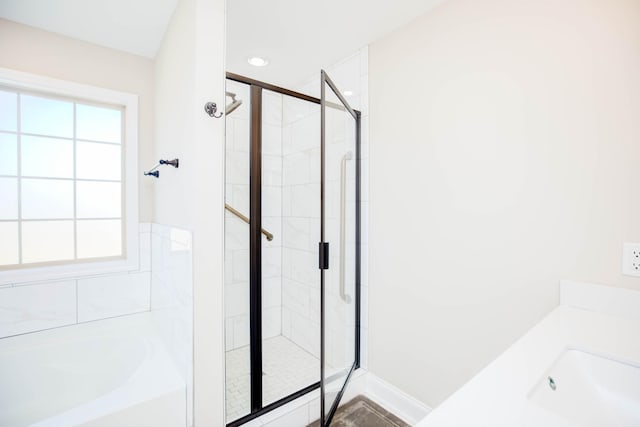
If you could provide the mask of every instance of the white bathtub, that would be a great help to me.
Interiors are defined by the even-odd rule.
[[[36,427],[63,426],[173,427],[186,425],[186,382],[184,376],[178,372],[157,331],[150,313],[142,313],[2,339],[0,341],[0,427],[32,426]]]

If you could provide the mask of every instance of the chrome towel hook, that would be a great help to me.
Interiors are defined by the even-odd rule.
[[[213,102],[207,102],[204,107],[205,112],[211,117],[218,118],[222,117],[223,113],[222,112],[218,113],[217,112],[217,104]]]

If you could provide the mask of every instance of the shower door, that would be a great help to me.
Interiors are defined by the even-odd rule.
[[[359,203],[360,113],[352,109],[340,91],[326,73],[321,71],[321,236],[319,260],[321,272],[321,421],[323,426],[329,425],[341,399],[350,377],[359,364],[359,313],[360,309],[359,264]]]
[[[360,115],[350,107],[328,77],[322,73],[323,99],[234,74],[228,72],[226,120],[227,133],[226,140],[225,249],[226,407],[227,427],[238,427],[315,389],[322,388],[322,424],[330,422],[352,371],[358,367],[359,269],[359,137]],[[318,241],[322,252],[322,271],[318,274]]]

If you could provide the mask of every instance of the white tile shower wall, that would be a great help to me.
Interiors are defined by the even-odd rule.
[[[319,240],[319,179],[320,173],[319,106],[285,98],[283,106],[284,127],[283,132],[283,236],[282,327],[283,335],[315,355],[319,356],[319,276],[317,268],[317,245]],[[347,99],[352,107],[362,112],[361,154],[361,282],[362,286],[361,307],[361,366],[366,367],[368,363],[367,351],[368,333],[368,264],[369,185],[368,170],[369,153],[368,80],[368,46],[325,70],[340,90],[353,92]],[[298,91],[319,97],[319,76],[313,76],[297,87]],[[345,350],[342,342],[328,342],[328,348]],[[337,200],[328,199],[327,204],[328,210],[336,206]],[[337,186],[338,176],[328,176],[328,180]],[[337,189],[328,189],[328,194],[338,195]],[[329,336],[340,337],[341,333]],[[336,313],[336,318],[340,318],[340,313]]]
[[[270,337],[281,333],[314,355],[319,357],[319,275],[317,267],[317,247],[320,225],[320,142],[319,138],[320,112],[318,105],[263,91],[263,227],[274,234],[274,242],[263,241],[263,283],[264,337]],[[249,226],[227,211],[226,222],[226,264],[225,285],[226,349],[231,350],[249,344]],[[368,264],[367,232],[368,220],[368,66],[367,47],[327,70],[338,86],[354,93],[349,99],[350,104],[362,112],[362,273],[363,295],[362,342],[366,345],[367,326]],[[238,83],[228,82],[227,90],[239,95],[244,104],[227,117],[227,134],[226,138],[227,168],[226,202],[247,215],[249,210],[249,94],[247,88]],[[312,76],[308,84],[300,85],[298,90],[318,96],[319,76]],[[366,366],[366,351],[362,351],[361,363]]]
[[[282,96],[266,90],[263,93],[262,200],[262,227],[274,235],[273,241],[263,240],[262,290],[263,302],[263,339],[281,335],[282,240]],[[225,227],[225,311],[226,351],[249,345],[249,226],[230,212],[226,212]],[[236,94],[244,103],[226,118],[226,203],[249,217],[249,163],[250,141],[249,92],[246,85],[228,81],[227,90]]]
[[[282,329],[283,335],[316,357],[319,357],[320,329],[319,301],[320,291],[320,276],[317,264],[317,246],[320,239],[320,109],[318,105],[285,96],[283,104],[283,242],[282,255],[283,259],[282,284]]]
[[[0,288],[0,338],[19,334],[39,331],[89,321],[149,310],[151,297],[150,292],[151,249],[150,224],[141,222],[139,240],[140,260],[139,269],[131,272],[87,277],[80,277],[54,282],[18,283]]]
[[[262,227],[273,234],[273,241],[268,241],[263,237],[262,268],[262,304],[263,312],[262,319],[263,325],[262,329],[263,339],[281,335],[281,314],[282,304],[281,300],[283,259],[282,254],[282,226],[283,172],[282,149],[283,119],[283,96],[274,92],[263,90],[262,165]]]
[[[239,218],[227,211],[225,218],[225,323],[226,351],[249,345],[249,226]],[[225,202],[246,216],[249,217],[249,167],[250,135],[250,103],[248,86],[234,82],[228,81],[226,90],[237,95],[237,99],[242,100],[243,104],[230,114],[226,116],[226,177]]]

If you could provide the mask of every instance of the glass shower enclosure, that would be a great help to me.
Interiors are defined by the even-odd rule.
[[[234,74],[227,73],[227,92],[225,265],[226,393],[227,422],[230,427],[238,425],[319,388],[322,411],[318,415],[323,425],[328,425],[350,376],[359,365],[360,262],[359,241],[360,113],[352,109],[323,70],[321,97],[317,98]]]

